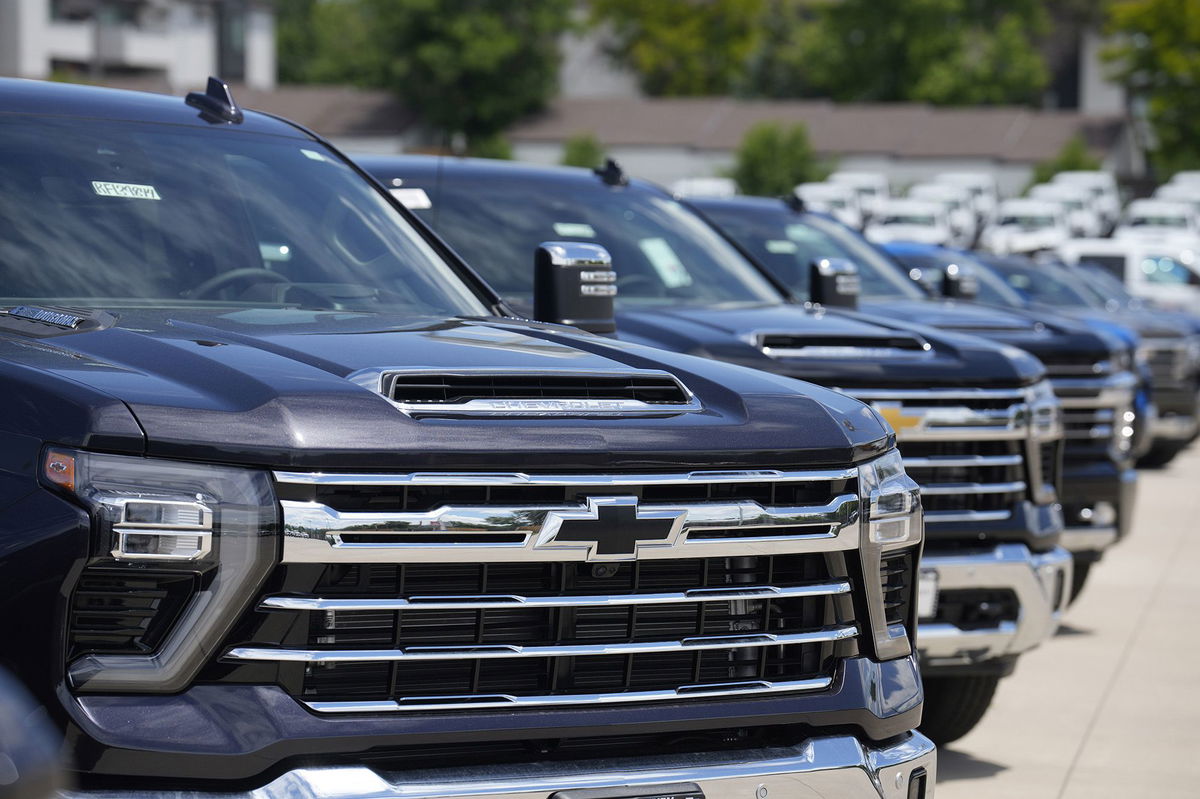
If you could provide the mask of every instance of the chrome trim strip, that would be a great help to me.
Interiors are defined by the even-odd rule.
[[[926,484],[920,486],[922,495],[936,496],[953,495],[974,495],[1024,492],[1028,486],[1023,480],[1001,483],[986,484],[976,483],[948,483]]]
[[[904,457],[903,462],[906,469],[931,468],[937,468],[1011,466],[1018,466],[1024,464],[1024,456],[1018,454],[989,456],[977,455],[954,456]]]
[[[1026,388],[1000,389],[966,388],[942,389],[900,389],[838,388],[840,392],[859,398],[866,398],[882,400],[943,400],[947,399],[968,400],[993,399],[1011,399],[1017,401],[1025,401],[1028,397]]]
[[[282,500],[284,516],[283,562],[339,563],[568,561],[583,562],[593,559],[593,543],[545,541],[545,530],[562,514],[584,514],[597,498],[592,497],[587,504],[511,506],[446,506],[433,511],[382,513],[339,512],[322,504]],[[842,494],[823,506],[765,507],[754,501],[641,504],[638,511],[652,516],[677,516],[671,537],[660,541],[640,541],[626,559],[647,559],[733,556],[854,549],[858,545],[859,498],[854,494]],[[760,535],[689,539],[689,531],[727,529],[762,530]],[[515,541],[468,540],[496,534],[519,536]],[[798,533],[781,528],[808,528]],[[405,535],[419,540],[403,542]],[[350,534],[361,540],[346,541]]]
[[[259,607],[264,610],[312,611],[369,611],[482,610],[517,607],[544,608],[618,606],[678,604],[765,599],[781,599],[849,594],[852,588],[848,582],[840,581],[788,587],[758,586],[719,588],[700,588],[668,593],[618,595],[556,596],[482,595],[460,596],[415,596],[392,599],[336,599],[313,597],[272,596],[264,599]]]
[[[585,758],[536,763],[495,764],[387,773],[361,765],[295,767],[258,788],[220,793],[220,799],[541,799],[560,792],[588,789],[624,790],[636,795],[659,796],[666,785],[693,782],[701,794],[712,799],[767,797],[778,799],[803,796],[905,799],[913,774],[920,768],[926,775],[925,797],[933,797],[937,757],[935,745],[917,731],[877,745],[848,734],[808,738],[796,746],[615,758]],[[193,790],[124,790],[66,791],[61,799],[199,799]],[[902,685],[918,684],[915,675]]]
[[[926,523],[941,523],[962,522],[975,523],[1007,520],[1012,517],[1012,510],[1006,510],[980,511],[965,510],[961,511],[935,511],[925,510],[924,515]]]
[[[646,642],[561,645],[416,646],[393,650],[316,650],[239,647],[230,650],[224,657],[235,660],[315,663],[467,660],[616,655],[720,649],[739,649],[800,644],[833,642],[858,637],[857,626],[843,625],[803,632],[778,634],[768,633],[735,634],[720,636],[693,636],[679,640]]]
[[[599,417],[660,416],[697,412],[704,408],[698,398],[678,377],[668,371],[647,369],[619,370],[576,370],[541,367],[505,369],[474,367],[436,370],[403,367],[365,369],[348,376],[348,380],[372,390],[400,411],[412,417],[524,417],[577,416]],[[392,400],[384,391],[387,378],[397,375],[465,376],[590,378],[652,378],[668,380],[676,385],[685,398],[683,403],[657,404],[630,399],[596,399],[584,397],[553,399],[481,398],[462,403],[409,403]]]
[[[768,469],[759,470],[697,471],[682,473],[616,474],[530,474],[518,472],[487,473],[437,472],[422,472],[401,474],[296,472],[276,471],[274,475],[276,482],[289,484],[342,486],[351,485],[372,486],[440,485],[451,486],[474,485],[517,486],[578,486],[589,487],[715,483],[779,482],[807,482],[845,480],[857,477],[857,469],[852,467],[838,470],[783,471]]]
[[[612,693],[527,696],[502,695],[432,696],[403,697],[398,700],[333,702],[304,702],[314,712],[329,713],[425,712],[431,711],[509,709],[528,707],[566,706],[581,704],[616,704],[694,699],[707,699],[732,696],[756,696],[827,689],[832,683],[832,676],[801,680],[777,682],[761,680],[715,685],[682,686],[677,689]]]

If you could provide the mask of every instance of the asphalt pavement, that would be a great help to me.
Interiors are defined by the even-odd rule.
[[[1200,797],[1200,607],[1200,447],[1195,444],[1165,469],[1141,471],[1133,531],[1098,563],[1056,637],[1022,657],[1014,674],[1001,682],[995,702],[978,727],[966,737],[940,749],[937,799],[1013,799],[1098,799],[1139,796],[1167,799]]]

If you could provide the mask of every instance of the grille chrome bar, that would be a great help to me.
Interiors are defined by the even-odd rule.
[[[681,592],[645,594],[563,596],[474,595],[470,596],[416,596],[393,599],[349,599],[277,596],[265,598],[259,607],[265,610],[311,611],[338,611],[488,610],[521,607],[537,608],[588,607],[675,604],[767,599],[781,599],[848,594],[852,587],[846,580],[789,587],[761,586],[692,589]]]
[[[593,488],[612,486],[627,486],[711,483],[787,482],[817,482],[853,479],[857,476],[857,468],[832,470],[790,471],[769,470],[694,471],[685,473],[611,474],[529,474],[518,472],[490,473],[450,473],[424,472],[401,474],[382,474],[299,472],[275,471],[274,476],[278,483],[327,486],[360,486],[369,487],[423,485],[456,486],[484,485],[497,486],[575,486]]]
[[[1024,461],[1023,455],[1018,454],[989,456],[983,455],[911,457],[903,457],[905,469],[936,468],[968,468],[1002,466],[1020,466]]]
[[[494,659],[626,655],[667,652],[690,652],[709,649],[737,649],[833,642],[851,639],[859,634],[856,626],[842,625],[794,633],[763,633],[699,636],[667,641],[558,645],[417,646],[392,650],[326,650],[237,647],[226,653],[225,657],[231,660],[316,663],[481,660]]]
[[[956,483],[922,484],[920,488],[922,494],[931,496],[996,494],[1024,492],[1027,488],[1025,481],[1014,481],[1010,482],[988,484],[976,483]]]
[[[712,698],[748,695],[752,696],[823,690],[832,685],[832,678],[827,676],[800,680],[784,681],[756,680],[738,683],[684,686],[671,690],[636,691],[604,693],[528,696],[517,696],[505,694],[484,695],[400,697],[396,700],[372,701],[326,701],[304,702],[311,710],[324,713],[418,712],[425,711],[506,709],[584,704],[612,704]]]
[[[940,511],[932,510],[924,510],[924,516],[927,522],[964,523],[976,523],[1008,520],[1012,515],[1012,511],[1007,509],[989,511],[967,510],[963,511],[953,510]]]
[[[586,511],[586,504],[444,507],[434,511],[385,513],[339,512],[321,503],[282,501],[284,516],[284,563],[354,563],[429,562],[462,560],[502,562],[538,560],[587,561],[590,544],[568,545],[556,541],[539,546],[540,532],[552,513]],[[860,500],[848,492],[823,505],[791,507],[766,507],[753,500],[639,505],[646,512],[679,514],[682,519],[681,535],[674,542],[637,544],[637,559],[736,556],[790,552],[845,550],[857,547]],[[739,534],[725,538],[711,533],[723,529],[737,530]],[[515,535],[515,540],[494,541],[496,533]],[[705,531],[705,538],[688,538],[688,531]]]

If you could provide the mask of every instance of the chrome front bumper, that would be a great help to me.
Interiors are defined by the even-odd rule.
[[[1032,554],[1024,544],[1001,544],[992,549],[943,555],[927,554],[922,557],[921,568],[935,570],[938,581],[938,592],[957,589],[1011,589],[1016,596],[1019,608],[1017,620],[1001,621],[990,627],[963,629],[951,623],[932,621],[919,623],[917,639],[923,666],[969,665],[1009,655],[1016,655],[1035,647],[1055,632],[1069,600],[1073,563],[1071,554],[1062,547],[1040,554]]]
[[[915,731],[896,743],[875,749],[850,736],[818,737],[795,747],[629,759],[584,761],[439,770],[389,775],[361,766],[303,768],[288,772],[259,789],[239,793],[112,791],[61,794],[62,799],[468,799],[545,799],[561,791],[611,790],[614,797],[651,797],[684,796],[698,788],[706,799],[786,799],[811,796],[907,799],[910,780],[924,772],[924,798],[933,797],[936,772],[936,749],[931,741]]]
[[[1160,414],[1152,421],[1151,432],[1153,439],[1176,441],[1188,441],[1196,435],[1198,423],[1196,417],[1176,414],[1164,415]]]
[[[1060,539],[1063,547],[1072,553],[1085,552],[1101,552],[1115,543],[1119,537],[1118,528],[1114,525],[1082,525],[1066,527]]]

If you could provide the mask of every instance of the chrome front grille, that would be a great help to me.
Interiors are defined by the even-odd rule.
[[[839,660],[857,652],[859,634],[859,509],[856,469],[625,475],[446,474],[352,475],[276,474],[286,528],[282,589],[261,598],[253,631],[238,638],[223,654],[223,664],[276,669],[279,681],[316,712],[383,712],[539,707],[586,702],[645,702],[817,690],[830,686]]]
[[[1061,435],[1060,414],[1052,399],[1034,397],[1034,389],[855,389],[844,391],[872,405],[894,427],[908,474],[920,485],[926,523],[998,522],[1011,518],[1018,503],[1026,499],[1047,502],[1053,495],[1054,476],[1043,474],[1043,459],[1038,449],[1040,442],[1057,440]]]
[[[1051,382],[1062,406],[1065,444],[1064,459],[1071,461],[1081,461],[1126,456],[1130,449],[1133,433],[1132,424],[1133,402],[1137,379],[1132,373],[1125,372],[1105,377],[1095,378],[1053,377]]]

